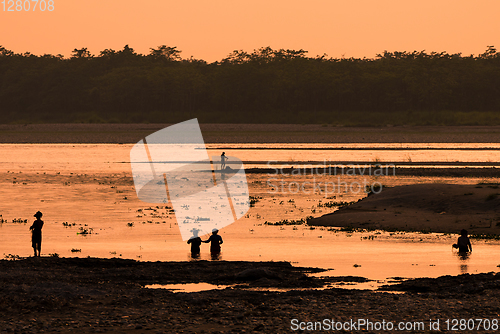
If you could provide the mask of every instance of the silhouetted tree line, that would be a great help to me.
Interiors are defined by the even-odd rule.
[[[306,51],[262,48],[251,53],[235,51],[220,61],[211,63],[193,58],[184,59],[176,47],[160,46],[146,55],[139,54],[127,45],[120,51],[105,49],[95,57],[86,48],[75,49],[69,58],[58,55],[37,56],[29,53],[17,54],[0,46],[0,122],[175,122],[196,116],[202,122],[289,123],[328,123],[351,113],[362,116],[376,113],[390,118],[399,115],[435,111],[500,113],[500,53],[492,46],[478,56],[431,52],[385,52],[372,59],[364,58],[333,59],[326,56],[308,57]]]

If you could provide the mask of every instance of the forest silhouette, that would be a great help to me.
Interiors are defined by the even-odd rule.
[[[74,49],[70,57],[46,54],[39,56],[30,53],[18,54],[0,46],[0,123],[57,123],[72,122],[95,123],[103,122],[120,123],[173,123],[196,117],[203,123],[308,123],[350,125],[487,125],[500,124],[500,53],[492,46],[478,56],[419,51],[407,52],[385,52],[373,58],[330,58],[326,55],[309,58],[304,50],[275,50],[267,46],[251,52],[235,51],[222,60],[210,63],[200,59],[182,58],[180,49],[163,45],[152,49],[147,55],[139,54],[127,45],[120,51],[107,49],[94,56],[86,48]]]

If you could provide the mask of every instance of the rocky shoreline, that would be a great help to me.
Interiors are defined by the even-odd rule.
[[[429,319],[441,319],[441,330],[443,320],[452,319],[487,318],[491,320],[500,318],[500,274],[487,274],[446,276],[435,279],[415,279],[379,289],[400,292],[392,293],[363,290],[350,290],[334,288],[316,289],[325,286],[332,278],[323,280],[309,275],[322,269],[294,267],[287,262],[236,262],[216,261],[170,262],[141,262],[120,259],[62,258],[43,257],[0,261],[0,333],[20,333],[65,332],[86,333],[107,332],[146,333],[292,333],[292,319],[302,322],[320,322],[324,319],[347,322],[351,320],[366,319],[375,322],[423,321],[427,333]],[[143,288],[148,284],[188,283],[202,282],[232,285],[224,289],[187,293]],[[261,287],[257,292],[249,287]],[[277,288],[288,288],[287,290],[273,291]],[[345,278],[345,280],[356,280],[361,278]]]

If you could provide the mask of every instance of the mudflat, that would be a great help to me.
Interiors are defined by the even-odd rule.
[[[341,127],[328,125],[270,124],[201,124],[201,129],[206,143],[496,143],[500,142],[500,126],[405,126],[383,127]],[[146,136],[171,124],[4,124],[0,124],[0,143],[135,143]]]
[[[462,229],[467,229],[470,233],[499,235],[500,231],[500,215],[498,211],[500,207],[500,186],[495,183],[489,184],[465,185],[431,183],[433,184],[415,184],[382,189],[379,194],[373,194],[353,204],[326,215],[308,220],[308,225],[344,227],[350,226],[354,228],[371,229],[457,233]]]

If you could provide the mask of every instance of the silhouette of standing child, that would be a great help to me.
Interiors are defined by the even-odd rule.
[[[218,234],[218,230],[214,228],[211,235],[208,240],[202,242],[207,243],[211,242],[210,249],[210,250],[212,257],[217,256],[219,255],[221,251],[221,247],[220,246],[223,242],[222,237]]]
[[[41,249],[42,235],[41,231],[44,223],[40,218],[41,218],[43,214],[39,211],[35,213],[34,217],[38,218],[33,222],[33,223],[30,228],[32,232],[32,246],[34,250],[34,256],[36,257],[40,257]],[[38,256],[37,253],[37,249],[38,251]]]
[[[463,229],[461,231],[461,236],[459,237],[457,242],[458,250],[459,253],[472,252],[472,248],[470,240],[468,236],[468,234],[467,230]]]

